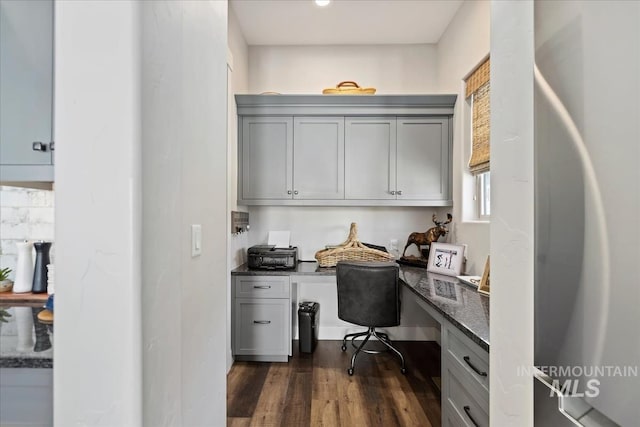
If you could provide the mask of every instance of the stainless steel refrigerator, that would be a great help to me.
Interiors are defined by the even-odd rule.
[[[640,426],[640,84],[640,1],[571,1],[535,1],[535,254],[535,367],[534,396],[535,426],[601,425]]]

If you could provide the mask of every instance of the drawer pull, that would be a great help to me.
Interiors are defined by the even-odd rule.
[[[470,407],[468,406],[464,406],[463,408],[467,416],[472,423],[475,427],[479,427],[479,426],[470,413]]]
[[[272,321],[264,320],[254,320],[253,323],[256,324],[270,324],[271,322]]]
[[[470,361],[470,357],[468,356],[464,356],[463,358],[469,367],[479,375],[483,377],[487,377],[487,373],[482,371],[481,371],[473,365]]]
[[[260,286],[256,285],[255,284],[254,289],[269,289],[272,287],[268,285],[264,286],[266,285]]]

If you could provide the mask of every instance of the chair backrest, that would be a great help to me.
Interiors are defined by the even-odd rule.
[[[397,264],[388,262],[345,262],[338,262],[336,271],[337,279],[338,307],[338,317],[345,321],[366,327],[385,327],[396,326],[400,324],[400,301],[399,297],[398,268]]]

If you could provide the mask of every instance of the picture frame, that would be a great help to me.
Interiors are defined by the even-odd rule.
[[[488,296],[490,293],[490,258],[488,255],[485,265],[484,271],[478,288],[478,292]]]
[[[428,263],[427,264],[427,271],[450,276],[456,276],[460,275],[464,258],[464,246],[454,244],[433,242],[430,246]]]

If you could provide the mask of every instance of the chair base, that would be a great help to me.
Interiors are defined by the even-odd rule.
[[[369,327],[366,332],[353,333],[345,335],[343,339],[342,348],[341,346],[342,351],[346,351],[347,347],[346,346],[347,339],[351,338],[352,344],[356,349],[351,358],[350,366],[347,371],[349,375],[353,375],[355,362],[357,355],[361,352],[372,354],[378,354],[382,351],[370,350],[363,349],[370,338],[373,336],[385,345],[387,349],[392,351],[400,358],[401,364],[401,373],[406,374],[405,360],[401,352],[394,347],[391,343],[391,341],[386,333],[376,331],[375,327]],[[360,345],[356,347],[354,340],[359,337],[365,337]]]

